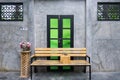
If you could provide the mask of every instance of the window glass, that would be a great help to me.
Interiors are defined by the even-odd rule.
[[[70,48],[70,40],[63,40],[63,48]]]
[[[58,40],[50,40],[50,48],[58,48]]]
[[[70,35],[70,29],[63,29],[63,38],[70,38],[71,33]]]
[[[71,23],[70,19],[64,19],[62,20],[63,22],[63,28],[70,28],[70,23]]]
[[[50,28],[58,28],[58,19],[53,19],[55,18],[51,19],[50,20]]]
[[[50,38],[58,38],[58,29],[51,29],[50,32]]]

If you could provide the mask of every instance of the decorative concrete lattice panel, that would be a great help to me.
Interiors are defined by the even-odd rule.
[[[19,77],[24,78],[25,78],[29,77],[29,73],[30,65],[30,51],[22,51],[21,54],[21,76]]]
[[[23,3],[0,3],[0,10],[1,14],[0,17],[0,21],[22,21],[23,19]]]
[[[116,2],[116,3],[111,2],[113,3],[107,2],[109,3],[104,2],[100,2],[98,3],[97,16],[99,21],[120,21],[120,3]]]

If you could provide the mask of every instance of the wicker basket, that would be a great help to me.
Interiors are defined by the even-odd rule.
[[[68,55],[64,55],[64,53],[61,57],[60,55],[60,63],[65,64],[69,64],[70,62],[70,56]]]
[[[29,76],[30,62],[30,51],[22,51],[21,54],[21,72],[20,77],[23,78],[28,78]]]

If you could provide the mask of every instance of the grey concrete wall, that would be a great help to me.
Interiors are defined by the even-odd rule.
[[[35,34],[35,44],[36,42],[35,46],[38,47],[47,47],[47,15],[74,15],[74,47],[85,47],[85,1],[83,0],[34,0],[34,18]]]
[[[119,31],[120,29],[119,24],[120,26],[120,21],[97,21],[97,2],[119,2],[120,0],[87,0],[87,24],[86,29],[87,29],[86,31],[87,35],[86,39],[87,37],[87,45],[88,51],[91,56],[92,68],[93,71],[120,71],[120,63],[119,65],[120,59],[120,53],[119,55],[120,51],[120,31]]]
[[[21,27],[25,27],[23,28],[28,29],[28,1],[26,0],[1,0],[0,2],[23,2],[24,8],[24,20],[22,21],[1,21],[0,24],[0,70],[19,70],[20,68],[20,52],[19,43],[23,40],[28,40],[28,30],[20,30]]]
[[[92,68],[93,71],[120,71],[120,63],[119,65],[120,60],[119,55],[120,57],[120,30],[120,26],[119,28],[120,22],[118,21],[97,21],[97,2],[119,2],[119,0],[86,0],[86,17],[85,15],[85,11],[84,7],[85,7],[83,0],[8,0],[1,0],[0,2],[23,2],[24,4],[24,21],[4,21],[0,22],[0,70],[19,70],[20,68],[20,51],[19,44],[22,40],[26,40],[32,42],[32,52],[34,49],[34,45],[35,43],[35,47],[47,47],[47,37],[46,33],[47,27],[47,16],[45,15],[69,15],[73,14],[74,16],[74,36],[75,34],[74,41],[75,41],[74,46],[77,47],[87,47],[88,53],[89,54],[91,58]],[[21,27],[23,27],[27,29],[28,30],[20,30]]]

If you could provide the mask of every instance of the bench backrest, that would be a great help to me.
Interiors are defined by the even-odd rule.
[[[86,48],[35,48],[35,54],[33,54],[37,57],[38,56],[42,56],[40,57],[45,56],[43,57],[52,56],[60,56],[64,54],[66,55],[73,56],[84,56],[82,57],[86,56]]]

